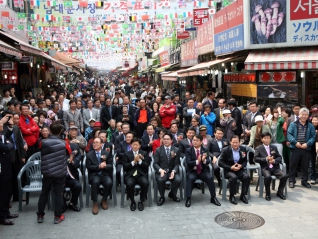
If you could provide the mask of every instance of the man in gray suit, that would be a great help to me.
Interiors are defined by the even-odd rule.
[[[246,115],[243,123],[245,138],[244,136],[245,144],[248,144],[250,136],[252,125],[253,127],[256,123],[255,122],[255,118],[257,115],[261,115],[261,114],[258,110],[258,109],[257,105],[255,101],[251,101],[253,102],[250,102],[249,107],[250,113]]]
[[[76,110],[76,101],[74,100],[70,100],[69,105],[70,105],[70,109],[69,109],[63,113],[63,120],[65,129],[67,129],[69,127],[69,123],[70,121],[74,121],[78,129],[80,129],[81,134],[82,133],[84,132],[83,119],[81,114],[80,111]]]
[[[96,121],[100,121],[100,116],[99,118],[98,110],[94,108],[93,107],[93,102],[92,100],[88,100],[87,102],[87,106],[88,108],[83,111],[83,116],[84,126],[85,130],[88,126],[89,128],[89,120],[93,118]]]

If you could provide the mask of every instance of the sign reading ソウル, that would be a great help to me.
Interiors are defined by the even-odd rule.
[[[198,63],[198,57],[196,45],[196,40],[191,40],[193,41],[190,41],[181,45],[181,67],[193,66],[194,65]]]
[[[161,67],[162,67],[166,66],[170,64],[170,58],[169,51],[165,51],[159,54],[159,55]]]
[[[233,52],[245,49],[244,48],[244,39],[243,16],[243,0],[239,0],[234,2],[230,5],[222,9],[216,13],[213,18],[214,22],[214,49],[215,55],[219,55]]]
[[[252,0],[247,2],[250,4],[248,8],[249,16],[249,40],[249,45],[245,47],[252,49],[261,48],[284,47],[318,45],[318,0],[271,0],[267,1],[259,0]]]
[[[197,28],[197,43],[198,53],[199,55],[208,53],[213,51],[214,50],[213,35],[213,19],[211,19]]]

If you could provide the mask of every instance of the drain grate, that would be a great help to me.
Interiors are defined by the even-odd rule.
[[[235,211],[233,212],[227,212],[220,214],[215,217],[215,222],[221,226],[224,227],[234,229],[248,230],[257,228],[262,226],[265,224],[265,220],[261,217],[255,214],[249,213],[247,212]]]

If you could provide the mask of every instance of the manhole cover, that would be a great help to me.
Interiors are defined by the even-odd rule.
[[[224,227],[235,229],[248,230],[257,228],[262,226],[265,222],[265,220],[261,217],[255,214],[250,213],[246,212],[235,211],[233,212],[227,212],[220,214],[215,217],[215,222],[221,226]]]

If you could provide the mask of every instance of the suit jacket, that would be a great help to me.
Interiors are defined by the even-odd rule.
[[[196,171],[196,166],[197,168],[196,162],[197,158],[196,155],[196,151],[194,147],[191,147],[186,149],[186,168],[187,172]],[[209,172],[209,166],[208,166],[211,162],[211,161],[208,154],[209,152],[202,146],[201,145],[200,151],[200,155],[203,156],[203,154],[207,154],[206,163],[200,162],[202,170],[202,172]]]
[[[83,110],[83,119],[85,127],[89,127],[89,120],[92,118],[93,118],[97,121],[100,121],[99,114],[98,115],[98,110],[97,110],[93,108],[92,109],[92,117],[90,115],[90,110],[88,109]]]
[[[115,119],[117,118],[118,110],[116,106],[112,105],[110,106],[112,115],[110,115],[108,106],[103,106],[100,115],[100,119],[103,126],[103,129],[107,129],[108,127],[108,123],[111,119]]]
[[[79,177],[78,170],[77,170],[80,166],[80,164],[83,158],[84,157],[80,154],[79,147],[77,144],[71,143],[70,142],[70,146],[73,153],[76,149],[77,153],[76,152],[75,157],[73,159],[73,163],[67,163],[67,167],[69,168],[70,172],[75,178],[75,179],[79,180]]]
[[[103,144],[102,149],[103,150],[105,150],[110,153],[111,156],[113,156],[112,154],[113,144],[111,142],[107,142]],[[94,150],[93,148],[93,144],[91,144],[90,149],[89,151],[93,151]]]
[[[14,135],[14,139],[16,144],[16,149],[14,147],[10,152],[10,154],[14,164],[15,160],[19,160],[19,163],[23,164],[22,160],[20,159],[24,158],[27,162],[28,159],[26,159],[26,153],[24,149],[24,142],[21,131],[19,127],[14,125],[12,129],[12,131],[7,127],[5,134],[6,138],[13,144],[12,134]],[[16,152],[17,150],[18,156],[18,158],[14,157],[16,156]]]
[[[239,136],[241,135],[243,131],[242,126],[242,114],[240,110],[236,107],[234,108],[233,109],[231,113],[232,118],[235,120],[236,124],[236,129],[234,130],[234,134]]]
[[[191,147],[189,143],[189,142],[188,138],[184,138],[186,139],[181,140],[178,145],[178,147],[180,150],[181,151],[180,156],[183,157],[184,157],[187,149]]]
[[[218,165],[223,168],[224,168],[225,174],[225,175],[229,172],[235,172],[231,170],[231,167],[235,164],[234,162],[232,148],[233,147],[229,146],[222,149],[218,162]],[[242,168],[238,171],[244,170],[246,170],[245,169],[247,165],[247,152],[245,147],[244,146],[240,146],[239,148],[240,158],[238,162],[237,163],[242,165]]]
[[[150,141],[149,136],[148,134],[144,136],[143,135],[141,139],[142,141],[141,149],[149,153],[150,152],[152,152],[152,145],[150,146],[148,145]],[[152,140],[154,140],[158,139],[158,135],[156,134],[154,134]]]
[[[216,119],[215,123],[216,127],[221,127],[220,122],[220,108],[216,108],[215,110],[214,108],[214,114],[216,115]],[[223,111],[225,109],[224,107]]]
[[[81,131],[85,129],[84,128],[83,119],[81,113],[77,110],[76,109],[74,114],[72,114],[70,109],[66,111],[64,111],[63,116],[64,126],[66,130],[69,126],[69,122],[72,121],[74,121],[76,126],[81,130]]]
[[[124,134],[122,134],[118,135],[115,139],[115,144],[114,142],[115,148],[118,148],[121,142],[124,142],[125,140]]]
[[[137,169],[138,174],[145,176],[148,174],[148,170],[150,163],[150,158],[147,152],[143,151],[144,150],[139,150],[138,153],[139,154],[143,156],[142,163],[140,164],[138,163],[133,166],[132,163],[133,159],[134,161],[134,156],[133,151],[125,152],[124,155],[123,160],[123,164],[124,174],[125,180],[130,177],[133,177],[133,175]]]
[[[131,104],[129,104],[128,107],[128,114],[132,116],[134,118],[135,113],[136,111],[136,107]],[[122,107],[124,106],[120,106],[118,110],[118,114],[122,114],[123,110],[122,112]]]
[[[118,157],[117,163],[118,165],[118,163],[121,164],[125,161],[123,160],[125,152],[128,152],[128,145],[126,141],[121,141],[123,142],[120,142],[117,148],[117,153],[116,157]]]
[[[0,156],[1,169],[0,178],[2,178],[11,177],[12,173],[12,167],[11,156],[10,152],[14,149],[14,145],[11,143],[7,143],[8,140],[3,133],[0,133],[0,152],[1,158]],[[2,135],[4,140],[3,142],[2,137]]]
[[[205,105],[209,104],[211,107],[212,113],[214,109],[218,108],[218,105],[216,101],[214,100],[212,100],[212,104],[211,105],[210,100],[207,100],[203,105],[203,109]]]
[[[169,133],[171,133],[173,137],[173,145],[178,146],[178,143],[176,137],[175,139],[175,134],[173,134],[173,133],[169,131]],[[183,138],[184,137],[184,133],[183,129],[181,129],[179,128],[177,133],[177,135],[182,134],[183,134]]]
[[[214,155],[217,159],[220,156],[221,152],[221,151],[219,147],[217,140],[214,138],[213,138],[208,145],[207,150],[208,148],[209,154],[210,155],[212,159]],[[230,144],[228,139],[223,138],[221,141],[222,141],[222,150],[225,147],[229,146]]]
[[[133,129],[134,125],[134,120],[133,116],[129,114],[127,115],[128,117],[128,122],[127,120],[123,121],[123,114],[121,114],[117,116],[117,122],[125,122],[129,124],[130,125],[130,129]]]
[[[180,151],[177,147],[173,146],[171,146],[170,151],[170,160],[168,161],[167,155],[166,153],[165,146],[163,145],[158,148],[157,149],[154,155],[154,162],[153,166],[156,173],[159,173],[159,169],[167,170],[168,169],[170,173],[173,169],[177,173],[179,172],[180,160]],[[171,152],[174,152],[172,155]]]
[[[186,128],[189,128],[191,124],[192,116],[192,114],[188,114],[188,111],[186,111],[190,108],[188,107],[184,107],[183,110],[183,117],[185,120],[186,126],[185,124]],[[196,108],[194,108],[195,110],[195,114],[200,115],[200,110]]]
[[[274,171],[281,168],[279,164],[282,162],[282,156],[280,155],[278,150],[276,146],[270,144],[269,146],[270,148],[270,155],[274,157],[275,163],[273,164],[273,168],[270,169],[267,161],[266,158],[268,155],[266,150],[263,144],[261,145],[260,145],[255,149],[254,160],[255,162],[260,164],[262,170],[267,170]]]
[[[93,150],[86,154],[86,167],[88,170],[88,177],[90,181],[91,179],[91,178],[97,175],[98,175],[99,172],[102,172],[103,175],[107,175],[111,177],[112,177],[113,165],[113,160],[110,153],[105,150],[100,151],[102,156],[103,154],[106,158],[106,168],[102,169],[99,168],[100,163],[103,163],[101,158],[99,163],[99,161],[96,156],[95,150]]]
[[[259,115],[260,115],[262,114],[258,111],[257,111],[252,121],[251,117],[252,119],[252,115],[251,111],[248,115],[246,115],[244,123],[244,130],[251,130],[252,126],[256,125],[255,121],[255,117]]]

